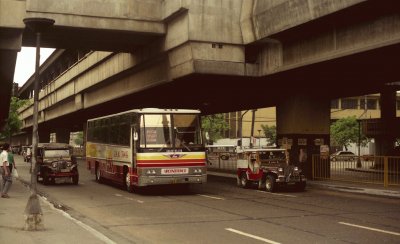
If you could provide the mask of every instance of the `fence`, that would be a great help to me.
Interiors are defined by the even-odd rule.
[[[329,158],[323,158],[319,155],[313,155],[312,160],[312,173],[313,179],[320,180],[332,180],[354,182],[362,183],[383,184],[386,188],[390,185],[400,186],[400,157],[384,156],[375,156],[367,158],[354,156],[350,157],[343,157],[332,162]]]

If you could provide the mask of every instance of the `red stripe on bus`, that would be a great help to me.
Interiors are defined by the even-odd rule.
[[[137,167],[174,167],[179,166],[177,167],[188,166],[205,166],[205,162],[199,163],[191,163],[187,162],[189,163],[181,163],[183,164],[177,163],[147,163],[137,164]]]
[[[205,163],[205,159],[178,159],[158,160],[154,160],[150,159],[148,160],[137,160],[137,163],[184,163],[191,162],[189,163],[196,162],[200,162]]]

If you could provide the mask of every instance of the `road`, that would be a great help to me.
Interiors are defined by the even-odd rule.
[[[78,185],[62,184],[45,186],[38,183],[38,189],[49,199],[72,216],[102,233],[116,243],[317,243],[400,243],[400,204],[398,199],[394,199],[331,191],[325,189],[308,187],[305,192],[285,190],[275,193],[268,193],[254,189],[243,189],[236,187],[236,179],[208,176],[208,184],[192,186],[189,190],[178,187],[153,187],[137,193],[129,193],[115,185],[100,184],[94,181],[94,176],[86,170],[84,161],[79,161],[80,181]],[[22,157],[16,156],[18,170],[21,177],[29,181],[29,164],[23,162]]]

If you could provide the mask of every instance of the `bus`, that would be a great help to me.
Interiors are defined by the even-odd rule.
[[[86,131],[86,158],[87,168],[95,177],[98,182],[110,181],[123,185],[130,192],[140,187],[154,185],[183,184],[199,184],[207,182],[205,146],[200,124],[200,110],[171,109],[143,108],[145,109],[136,109],[120,113],[88,120]]]

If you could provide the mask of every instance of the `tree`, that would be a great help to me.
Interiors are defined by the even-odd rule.
[[[359,124],[355,116],[351,116],[353,117],[348,117],[342,118],[333,123],[330,128],[331,138],[334,143],[341,147],[345,147],[346,152],[348,150],[348,146],[352,143],[356,143],[358,145],[360,135],[360,145],[365,146],[369,140],[367,137],[360,132]]]
[[[81,148],[83,144],[83,132],[78,132],[76,137],[74,141],[75,144],[80,146]]]
[[[276,140],[276,126],[261,125],[261,127],[265,136],[268,140],[267,145],[269,146],[273,146],[275,144]]]
[[[11,136],[19,132],[22,126],[22,122],[19,118],[18,113],[18,109],[24,106],[29,103],[30,103],[30,100],[18,99],[20,98],[15,97],[11,97],[9,113],[9,117],[6,120],[6,122],[3,130],[0,134],[0,140],[5,140],[11,143]]]
[[[224,114],[213,114],[215,115],[211,115],[203,116],[202,121],[202,127],[203,131],[208,132],[210,139],[211,142],[214,142],[219,139],[224,137],[223,134],[229,127],[227,123],[224,118]]]

